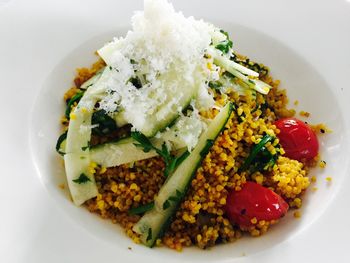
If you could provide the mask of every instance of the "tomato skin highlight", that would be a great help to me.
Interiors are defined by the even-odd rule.
[[[310,160],[317,156],[319,148],[319,145],[317,137],[310,127],[303,122],[295,118],[284,118],[276,121],[275,123],[276,127],[281,131],[277,136],[285,152],[286,157],[300,161],[305,160]]]
[[[226,201],[225,212],[230,220],[243,228],[247,228],[254,225],[251,221],[254,217],[259,221],[262,220],[269,221],[278,219],[285,215],[289,209],[289,205],[285,202],[283,198],[271,190],[256,183],[248,181],[242,187],[240,191],[231,190],[228,194]]]

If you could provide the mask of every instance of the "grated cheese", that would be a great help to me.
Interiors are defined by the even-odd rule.
[[[187,18],[180,12],[176,12],[171,4],[165,0],[144,0],[144,11],[137,11],[132,18],[132,28],[125,37],[116,38],[97,52],[111,69],[111,74],[105,81],[106,95],[100,102],[100,108],[110,113],[121,111],[123,118],[127,123],[131,123],[134,129],[141,130],[149,121],[149,116],[153,117],[156,122],[161,122],[169,113],[177,113],[181,116],[183,108],[178,106],[186,99],[194,99],[193,105],[200,110],[206,110],[214,105],[213,97],[208,91],[208,81],[219,78],[218,68],[214,66],[212,71],[206,67],[208,62],[212,63],[213,59],[204,58],[204,54],[208,50],[213,34],[217,38],[221,37],[218,28],[201,20],[197,20],[192,17]],[[204,126],[203,122],[198,114],[193,114],[187,119],[193,121],[194,125],[181,125],[190,128],[197,128],[201,131]],[[193,148],[195,140],[188,134],[183,133],[181,139],[189,148]],[[136,88],[130,80],[136,76],[142,84],[142,88]],[[180,123],[188,121],[185,117]],[[195,91],[195,96],[190,92]]]
[[[178,149],[182,148],[187,147],[188,151],[192,152],[191,151],[197,144],[199,137],[203,131],[207,126],[206,122],[200,117],[199,113],[194,104],[194,101],[192,101],[191,106],[193,110],[188,116],[181,115],[181,116],[171,128],[167,128],[165,131],[156,135],[157,138],[160,138],[165,141],[169,149]]]

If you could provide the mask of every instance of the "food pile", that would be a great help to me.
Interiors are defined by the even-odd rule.
[[[57,143],[56,149],[64,158],[67,180],[73,202],[77,205],[84,204],[90,211],[121,225],[134,241],[148,246],[163,245],[179,250],[185,246],[196,245],[203,248],[236,240],[246,232],[256,237],[266,232],[270,226],[276,223],[291,209],[301,207],[303,194],[310,184],[308,176],[309,168],[317,164],[319,148],[317,136],[310,126],[293,117],[296,111],[287,109],[288,100],[285,91],[278,88],[279,82],[272,79],[267,67],[236,53],[228,33],[204,21],[185,17],[164,0],[145,0],[144,11],[135,13],[132,19],[132,28],[124,38],[116,38],[96,52],[101,59],[90,68],[79,69],[72,88],[64,96],[67,106],[62,122],[64,130]]]

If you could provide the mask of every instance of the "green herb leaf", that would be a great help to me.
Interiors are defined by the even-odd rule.
[[[146,241],[148,241],[152,239],[152,230],[150,227],[148,230],[148,235],[146,239]]]
[[[78,103],[84,94],[84,92],[80,92],[76,94],[68,101],[67,106],[65,113],[66,118],[69,119],[70,119],[70,114],[73,106],[75,102]]]
[[[229,39],[229,35],[228,32],[225,31],[221,29],[220,32],[226,36],[227,38],[228,39]]]
[[[215,46],[215,48],[221,51],[226,54],[227,53],[228,53],[230,49],[231,47],[232,49],[233,43],[231,40],[227,39],[220,42],[220,43]]]
[[[266,170],[270,167],[273,167],[277,160],[279,155],[277,150],[277,154],[272,155],[267,149],[265,146],[268,142],[273,142],[275,138],[269,135],[265,135],[258,144],[255,145],[251,151],[250,155],[247,158],[239,170],[244,171],[248,169],[252,173],[258,171]],[[279,149],[279,145],[278,145],[274,148]]]
[[[117,130],[117,127],[115,122],[113,118],[112,118],[107,114],[105,110],[101,109],[93,113],[91,122],[93,126],[94,125],[98,125],[98,127],[93,128],[92,131],[93,134],[101,136],[107,135],[116,130]]]
[[[210,149],[213,145],[214,144],[214,140],[210,140],[208,139],[205,146],[204,147],[200,153],[201,156],[204,157],[207,155]]]
[[[209,87],[215,90],[219,90],[221,86],[222,87],[223,86],[221,82],[217,81],[210,81],[208,84]]]
[[[184,195],[183,192],[182,192],[177,189],[176,190],[175,195],[170,196],[163,204],[163,210],[165,210],[171,206],[171,202],[177,203],[181,201]]]
[[[143,214],[148,211],[152,209],[154,206],[154,202],[149,202],[151,203],[148,203],[144,205],[138,206],[139,207],[129,209],[128,214],[131,215],[136,215]]]
[[[79,177],[77,179],[71,180],[75,183],[82,184],[88,183],[87,182],[91,181],[90,178],[83,173],[81,173]]]
[[[67,131],[65,132],[59,136],[58,141],[57,139],[56,147],[55,147],[57,152],[61,155],[63,156],[66,153],[62,151],[62,145],[65,140],[66,140],[67,136]]]
[[[175,158],[174,167],[175,165],[174,169],[180,165],[190,154],[191,153],[186,150],[184,153],[179,156]]]
[[[163,210],[165,210],[171,206],[169,205],[171,205],[169,200],[166,200],[163,204]]]
[[[143,148],[143,152],[148,152],[152,150],[156,151],[158,155],[160,155],[163,159],[165,163],[164,177],[165,176],[166,177],[173,172],[182,161],[188,157],[189,153],[188,151],[184,152],[183,154],[178,157],[173,156],[169,151],[165,143],[163,143],[161,149],[159,149],[153,146],[149,139],[143,134],[139,132],[132,132],[130,136],[138,142],[138,143],[133,145]]]
[[[88,141],[87,144],[88,145],[81,148],[83,152],[84,151],[85,151],[90,148],[90,141]]]
[[[147,137],[143,134],[139,132],[131,132],[131,137],[139,143],[137,144],[133,144],[137,147],[143,148],[144,153],[145,152],[148,152],[153,149],[155,149],[155,148]]]
[[[137,77],[131,77],[127,82],[133,83],[132,84],[136,89],[138,89],[142,88],[142,84],[140,79]]]

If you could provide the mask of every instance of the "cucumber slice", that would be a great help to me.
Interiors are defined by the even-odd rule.
[[[112,63],[112,56],[115,50],[118,49],[119,46],[117,42],[113,41],[112,41],[103,46],[102,48],[97,51],[98,55],[104,60],[107,65],[111,65]]]
[[[99,80],[101,76],[104,71],[105,67],[96,72],[96,74],[85,82],[80,86],[80,89],[85,90],[86,90],[93,85]]]
[[[201,136],[197,145],[188,157],[182,162],[171,176],[167,180],[161,188],[155,200],[154,208],[146,213],[137,223],[133,228],[135,232],[141,235],[141,241],[147,246],[152,247],[158,237],[160,237],[165,230],[169,223],[178,206],[185,195],[192,179],[197,169],[213,144],[215,140],[224,128],[233,110],[233,104],[228,103],[213,120],[205,132]]]
[[[105,167],[114,167],[122,164],[134,162],[140,160],[151,158],[158,155],[154,150],[148,152],[144,152],[141,148],[135,146],[134,143],[138,143],[130,137],[129,137],[117,141],[117,142],[108,143],[97,146],[91,149],[90,152],[91,160]]]
[[[110,142],[92,147],[90,150],[90,157],[92,161],[103,166],[107,168],[112,167],[118,166],[127,163],[129,163],[154,157],[159,155],[153,149],[148,152],[144,152],[142,148],[134,146],[139,143],[131,137],[127,137],[114,142]],[[153,146],[160,149],[164,141],[162,138],[152,138],[150,140]],[[185,147],[178,147],[173,150],[178,153],[184,151]]]
[[[66,146],[66,153],[64,156],[65,167],[68,184],[73,201],[76,205],[80,205],[87,200],[97,195],[98,191],[94,179],[93,174],[90,173],[88,168],[90,164],[90,156],[88,147],[91,135],[91,129],[80,129],[81,125],[91,126],[91,122],[92,108],[85,108],[83,112],[79,106],[80,102],[71,114],[71,118],[67,135]],[[80,183],[73,182],[83,174],[88,177],[89,181],[80,184]],[[97,101],[88,96],[80,101],[86,101],[90,99],[94,102]]]
[[[162,131],[171,124],[175,122],[176,120],[180,115],[176,108],[175,110],[167,107],[166,103],[155,115],[151,115],[147,116],[146,120],[142,128],[138,130],[143,134],[148,137],[152,137],[156,135],[157,133]],[[181,108],[182,110],[186,108],[190,105],[191,101],[194,97],[195,96],[190,96],[190,97],[184,100],[180,100],[177,105],[177,107]],[[158,116],[162,116],[162,120],[159,120]]]
[[[89,147],[91,135],[91,120],[95,103],[104,95],[106,84],[105,80],[110,76],[110,71],[106,66],[98,81],[93,84],[84,94],[77,106],[70,115],[70,121],[67,134],[64,159],[67,181],[73,201],[76,205],[80,205],[89,199],[96,196],[98,192],[94,177],[89,168],[91,161],[89,151]],[[85,178],[84,180],[80,180],[80,178]]]

